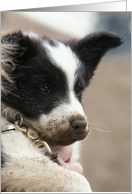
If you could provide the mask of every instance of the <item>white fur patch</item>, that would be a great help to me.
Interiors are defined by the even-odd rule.
[[[48,54],[50,58],[51,61],[65,73],[67,77],[69,88],[71,90],[73,90],[75,81],[76,80],[76,76],[75,74],[80,65],[80,62],[76,55],[72,51],[70,47],[68,46],[66,46],[60,42],[55,41],[57,42],[57,46],[54,47],[50,45],[49,44],[48,42],[44,42],[43,44],[46,49],[48,50]]]
[[[48,50],[48,54],[50,58],[51,62],[62,70],[65,74],[67,78],[68,85],[69,91],[69,98],[71,103],[70,105],[74,110],[83,115],[84,115],[84,112],[81,105],[76,97],[75,98],[74,91],[74,86],[76,79],[76,73],[80,66],[81,65],[79,60],[75,54],[76,53],[73,53],[70,47],[63,44],[55,40],[57,44],[58,45],[54,47],[50,45],[49,44],[48,42],[44,42],[43,44],[46,49]]]
[[[37,40],[39,40],[40,36],[40,35],[35,33],[31,31],[29,32],[24,32],[24,35],[27,36],[28,36],[32,39],[33,38]]]

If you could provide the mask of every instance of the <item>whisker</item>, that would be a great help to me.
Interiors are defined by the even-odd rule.
[[[111,131],[104,125],[98,122],[94,121],[91,121],[87,123],[91,126],[93,127],[91,128],[101,132],[113,132]],[[102,129],[101,130],[101,128],[102,128]],[[104,129],[103,130],[103,128],[104,128]]]
[[[110,132],[109,133],[113,131],[111,131],[104,125],[98,122],[94,121],[89,121],[91,122],[88,122],[90,128],[89,133],[90,131],[90,135],[88,135],[92,137],[94,134],[93,132],[94,130],[99,132],[101,136],[101,141],[100,148],[103,144],[103,133],[104,133],[108,132],[106,133]]]

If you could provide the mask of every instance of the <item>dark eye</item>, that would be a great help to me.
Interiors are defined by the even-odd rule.
[[[77,87],[76,89],[76,93],[78,97],[81,97],[82,92],[82,88],[81,87]]]
[[[48,85],[43,85],[45,86],[38,87],[39,91],[45,94],[46,94],[50,93],[50,89]]]

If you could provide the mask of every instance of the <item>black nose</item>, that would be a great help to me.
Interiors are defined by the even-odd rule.
[[[77,119],[76,120],[72,120],[71,119],[70,124],[72,128],[73,133],[77,135],[84,133],[85,129],[87,125],[86,121],[85,120],[81,120]]]

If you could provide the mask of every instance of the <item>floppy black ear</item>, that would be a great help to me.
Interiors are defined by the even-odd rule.
[[[109,50],[115,48],[119,46],[124,42],[124,38],[117,35],[117,34],[106,31],[101,31],[99,32],[95,32],[90,34],[82,39],[78,40],[71,40],[67,42],[68,44],[76,54],[84,65],[85,65],[87,73],[87,78],[85,78],[88,83],[88,81],[93,75],[95,73],[93,73],[101,59],[106,53]]]
[[[20,31],[16,32],[13,32],[8,34],[1,37],[1,42],[2,46],[7,48],[4,52],[8,52],[8,57],[13,57],[16,61],[17,59],[17,62],[29,59],[30,58],[35,55],[35,54],[37,47],[35,43],[35,40],[31,40],[31,38],[29,36],[23,35],[24,34]],[[7,49],[9,49],[9,47],[11,52],[6,51],[8,50]],[[12,47],[12,52],[11,50]]]
[[[31,40],[28,36],[23,35],[21,31],[19,31],[17,32],[9,33],[1,37],[1,80],[2,94],[5,93],[6,93],[12,90],[14,86],[14,82],[13,80],[14,76],[12,73],[16,70],[17,66],[24,65],[27,60],[28,60],[35,55],[37,48],[36,44],[35,46],[35,41]],[[17,76],[19,76],[18,73]]]

